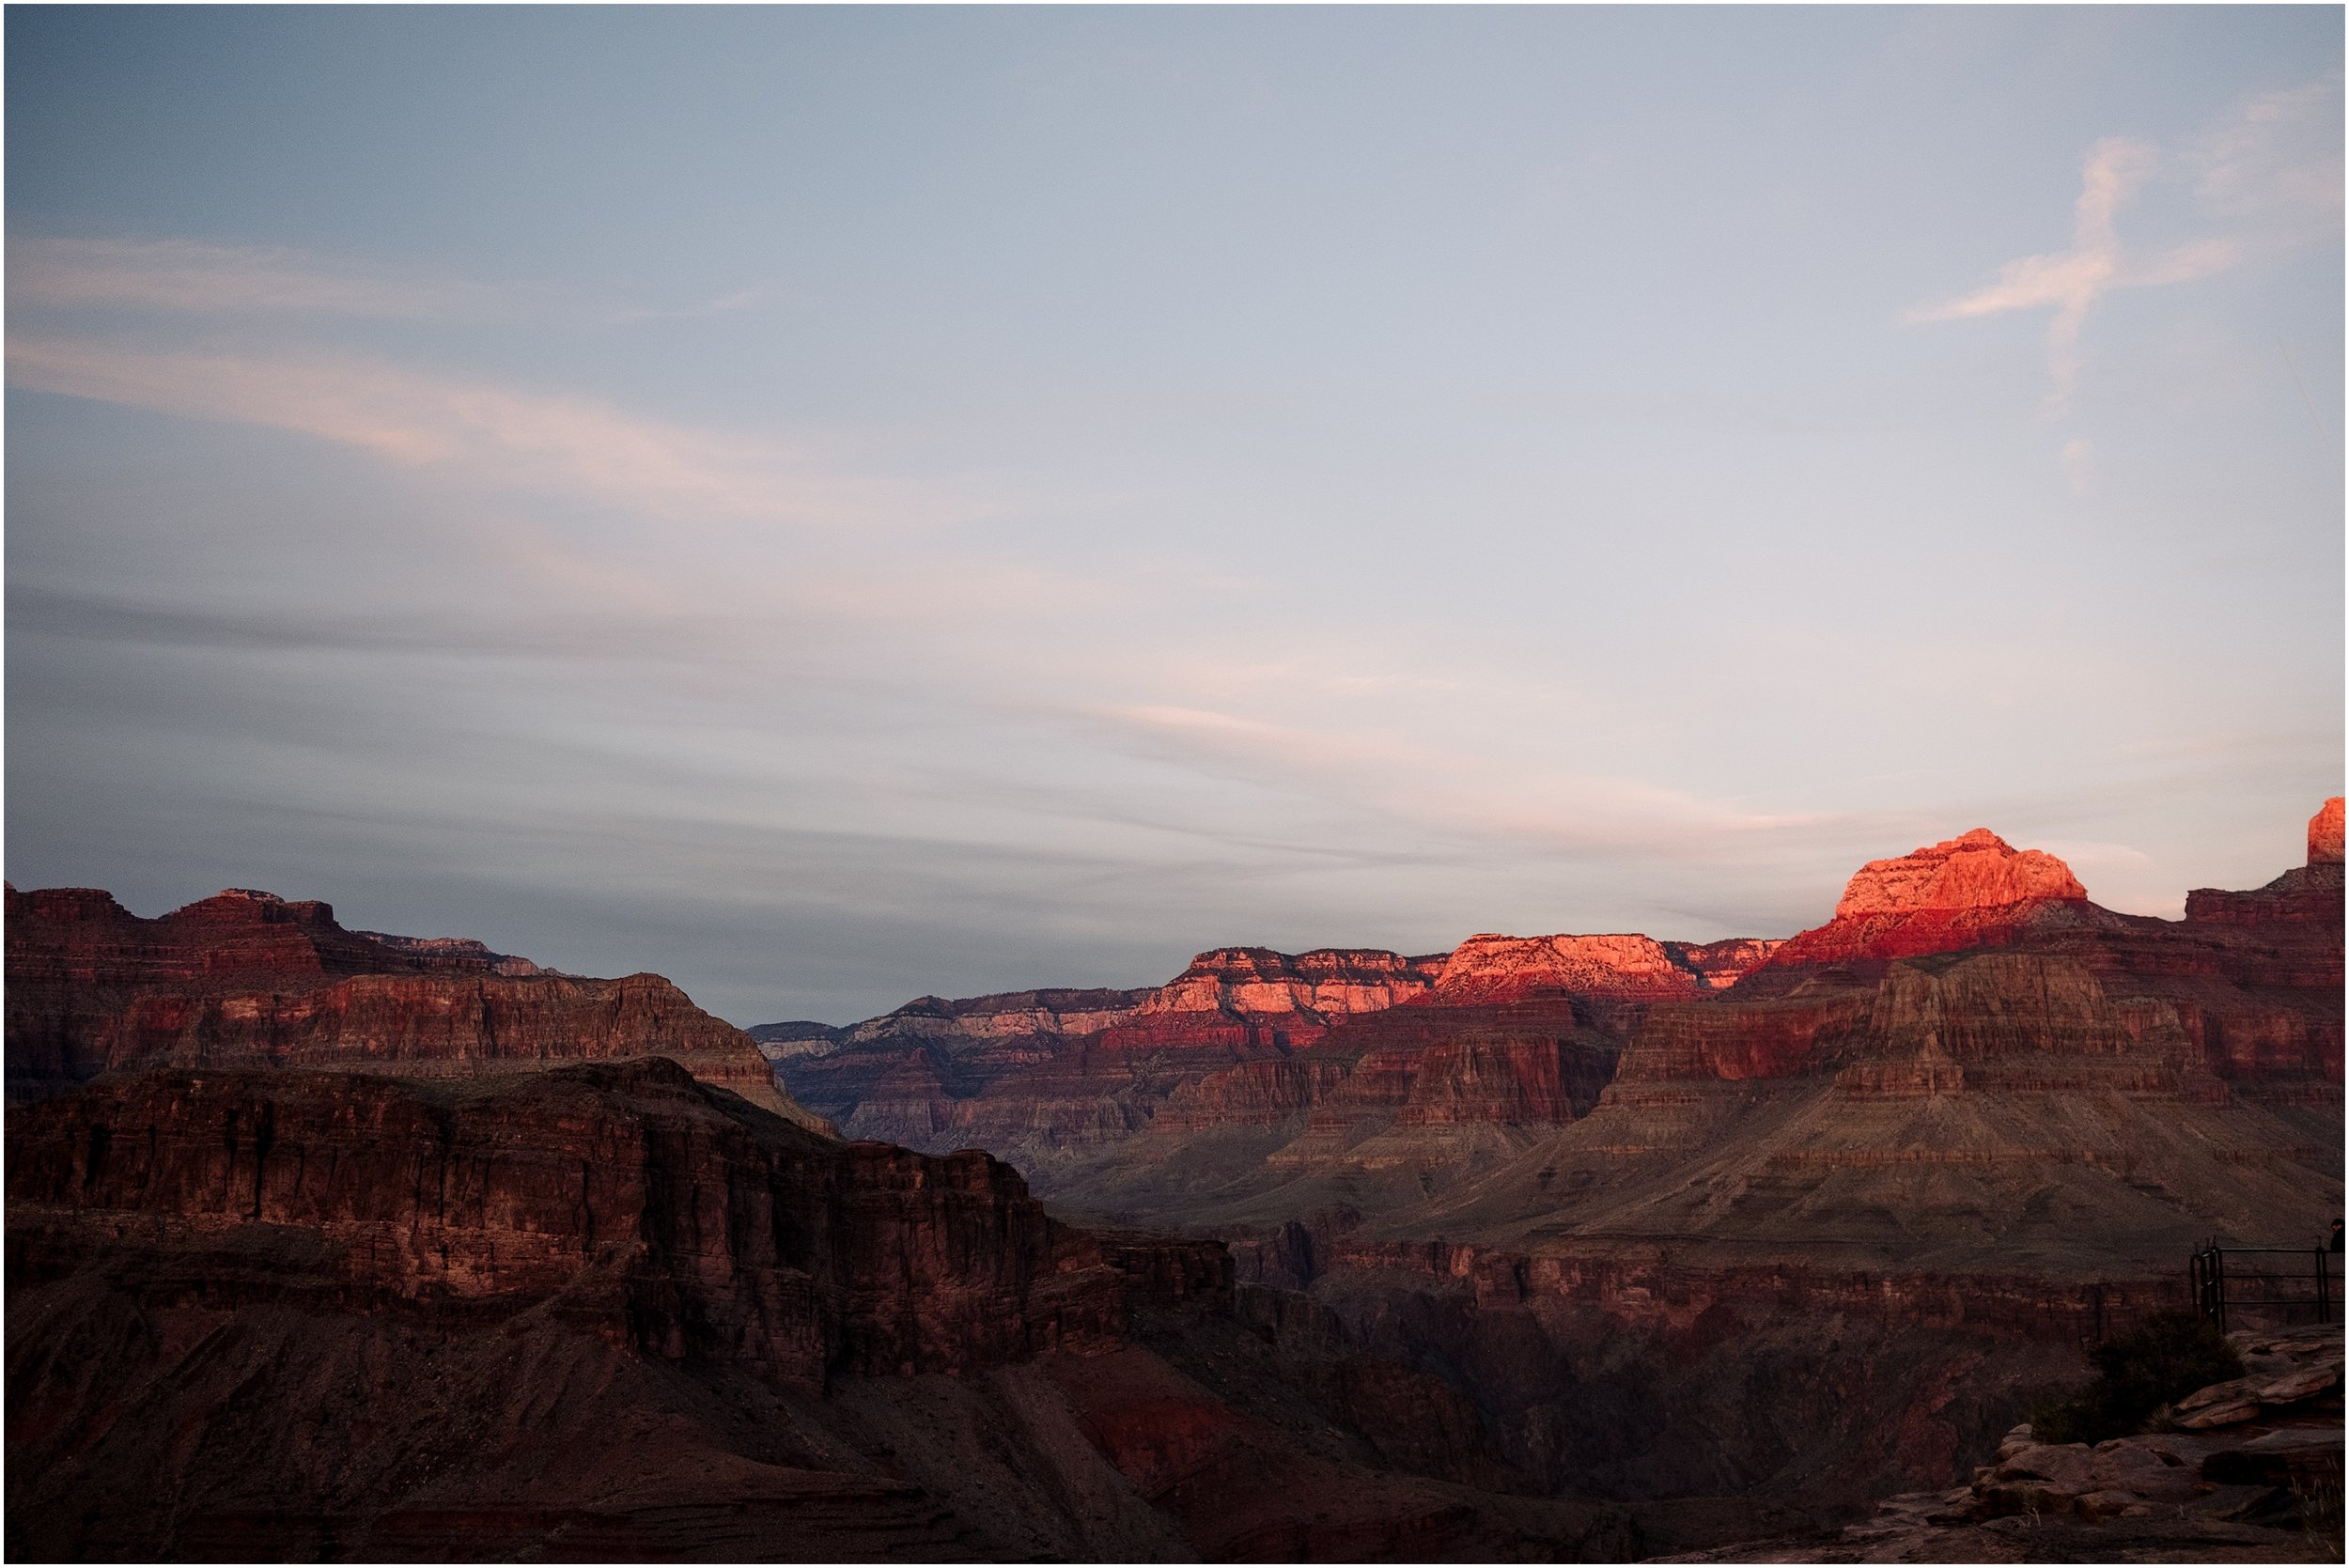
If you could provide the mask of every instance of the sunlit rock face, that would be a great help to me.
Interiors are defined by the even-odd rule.
[[[1797,936],[1776,950],[1755,978],[1777,984],[1787,970],[1861,960],[1877,962],[2010,940],[2024,926],[2094,917],[2086,891],[2060,859],[2039,850],[2016,850],[1988,829],[1977,830],[1896,858],[1870,862],[1852,877],[1829,923]]]
[[[2343,799],[2338,797],[2329,799],[2309,823],[2307,862],[2310,865],[2327,864],[2338,865],[2343,863]]]
[[[1432,990],[1445,955],[1411,957],[1383,950],[1321,949],[1291,955],[1261,948],[1238,947],[1204,951],[1173,982],[1151,992],[1129,1017],[1104,1032],[1106,1048],[1130,1050],[1190,1046],[1223,1047],[1248,1052],[1304,1046],[1340,1018],[1391,1007]]]
[[[1869,862],[1852,877],[1834,913],[1838,920],[1882,914],[1994,907],[2044,898],[2086,899],[2086,892],[2061,859],[2038,850],[2017,851],[1988,829],[1976,829],[1961,836],[1892,859]]]
[[[2274,929],[2300,928],[2302,943],[2329,941],[2338,953],[2343,911],[2342,799],[2331,798],[2308,823],[2306,864],[2289,870],[2259,889],[2245,891],[2198,889],[2188,893],[2186,911],[2188,922]]]
[[[309,1066],[423,1076],[473,1076],[660,1054],[770,1110],[815,1126],[819,1123],[780,1090],[756,1045],[657,974],[595,980],[537,970],[464,939],[380,940],[339,926],[329,905],[233,889],[152,920],[138,918],[100,889],[7,891],[7,1080],[11,1100],[59,1093],[97,1075],[159,1066]]]
[[[1547,994],[1572,994],[1627,1001],[1688,998],[1725,986],[1765,960],[1781,943],[1743,938],[1706,945],[1661,941],[1640,934],[1561,935],[1529,938],[1482,934],[1470,937],[1450,955],[1436,985],[1432,1000],[1443,1002],[1501,1002]]]

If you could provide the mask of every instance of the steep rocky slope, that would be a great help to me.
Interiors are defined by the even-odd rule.
[[[781,1092],[755,1044],[655,974],[601,980],[551,973],[464,939],[379,939],[343,929],[326,904],[234,889],[152,920],[137,918],[99,889],[7,891],[7,1091],[12,1100],[57,1093],[101,1074],[155,1066],[307,1065],[460,1076],[659,1054],[769,1109],[813,1124],[817,1121]]]
[[[1342,1392],[1373,1380],[1334,1355],[1320,1384],[1257,1386],[1240,1407],[1139,1337],[1137,1313],[1157,1319],[1156,1341],[1226,1385],[1232,1345],[1253,1345],[1220,1247],[1079,1233],[1046,1217],[1011,1170],[978,1153],[941,1157],[819,1137],[656,1060],[423,1081],[288,1069],[207,1069],[117,1076],[9,1114],[7,1545],[11,1558],[916,1560],[1247,1558],[1620,1560],[1640,1546],[1622,1513],[1544,1497],[1492,1461],[1467,1484],[1377,1449]]]

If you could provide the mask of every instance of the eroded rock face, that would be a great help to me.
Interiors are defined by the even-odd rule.
[[[605,1312],[643,1353],[752,1362],[777,1377],[817,1386],[832,1373],[949,1371],[991,1364],[1087,1333],[1113,1333],[1121,1324],[1117,1277],[1092,1242],[1048,1220],[1014,1172],[976,1151],[940,1158],[875,1143],[843,1144],[743,1105],[730,1109],[677,1064],[657,1058],[480,1080],[421,1080],[301,1071],[201,1070],[116,1077],[10,1114],[8,1175],[10,1266],[32,1281],[78,1264],[91,1225],[123,1228],[167,1254],[260,1242],[273,1226],[313,1236],[320,1287],[357,1306],[412,1310],[449,1302],[506,1317],[558,1299]],[[192,1283],[235,1304],[236,1282]]]
[[[327,904],[234,889],[153,920],[137,918],[101,890],[10,890],[7,924],[7,1079],[12,1099],[58,1093],[101,1074],[164,1065],[219,1067],[272,1065],[360,1068],[418,1076],[459,1076],[538,1069],[565,1063],[662,1055],[758,1104],[813,1126],[819,1122],[781,1092],[756,1045],[657,974],[601,981],[542,971],[509,973],[513,961],[464,939],[387,943],[341,928]]]

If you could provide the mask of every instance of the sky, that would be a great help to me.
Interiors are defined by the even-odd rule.
[[[331,901],[350,927],[471,938],[578,973],[662,972],[734,1022],[859,1019],[919,995],[1162,982],[1213,945],[1449,947],[1474,931],[1783,936],[1823,921],[1856,866],[1981,826],[2063,856],[2100,903],[2175,918],[2190,886],[2253,887],[2300,861],[2303,821],[2342,781],[2342,11],[2338,8],[7,8],[6,870],[15,886],[101,885],[148,916],[233,885]]]

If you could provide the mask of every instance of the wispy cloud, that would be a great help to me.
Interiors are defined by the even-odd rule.
[[[144,240],[37,237],[10,239],[8,256],[8,284],[11,304],[186,314],[334,316],[416,320],[467,318],[500,313],[509,304],[497,291],[473,283],[407,279],[339,267],[294,251],[221,246],[179,239]]]
[[[1973,318],[2020,310],[2053,307],[2047,336],[2048,364],[2053,384],[2046,405],[2050,415],[2065,412],[2075,393],[2082,363],[2080,337],[2089,311],[2098,298],[2112,288],[2181,283],[2224,272],[2239,258],[2239,246],[2232,240],[2209,240],[2182,246],[2133,265],[2124,260],[2114,222],[2118,210],[2156,167],[2155,150],[2142,142],[2112,137],[2096,143],[2084,163],[2081,193],[2076,203],[2074,244],[2070,251],[2024,256],[2004,264],[1995,282],[1976,291],[1911,311],[1906,319],[1916,323]]]
[[[1674,859],[1718,854],[1732,841],[1821,831],[1843,820],[1831,815],[1765,814],[1637,778],[1557,768],[1438,745],[1392,730],[1274,721],[1185,705],[1102,705],[1088,713],[1154,753],[1210,772],[1314,794],[1417,829],[1539,850],[1587,855],[1633,854]]]
[[[2341,132],[2341,77],[2337,72],[2306,84],[2255,97],[2196,140],[2186,154],[2188,165],[2198,171],[2196,194],[2214,213],[2246,224],[2282,229],[2293,235],[2338,235],[2343,201],[2343,164]]]
[[[2110,289],[2177,285],[2224,273],[2256,252],[2328,232],[2337,237],[2342,203],[2338,75],[2253,99],[2193,141],[2177,164],[2195,177],[2195,194],[2207,214],[2229,231],[2141,255],[2126,251],[2115,226],[2119,210],[2165,165],[2153,145],[2124,137],[2098,141],[2084,160],[2071,250],[2018,257],[2001,267],[1995,281],[1974,291],[1918,307],[1905,318],[1911,323],[1968,319],[2023,310],[2052,309],[2047,334],[2050,417],[2068,411],[2083,366],[2082,332],[2092,304]]]
[[[350,355],[151,350],[105,341],[10,334],[7,354],[8,381],[18,387],[193,417],[296,431],[411,467],[446,471],[478,484],[586,500],[664,517],[770,520],[851,525],[936,519],[936,505],[872,484],[820,473],[792,451],[755,439],[699,430],[634,415],[592,399],[543,395],[437,375]]]
[[[741,287],[703,302],[680,306],[616,305],[568,288],[520,290],[474,282],[366,267],[289,249],[227,246],[183,239],[124,239],[37,236],[9,239],[7,272],[9,303],[16,309],[100,311],[119,314],[281,321],[325,318],[456,323],[490,320],[615,327],[719,316],[754,307],[770,298],[764,287]]]

